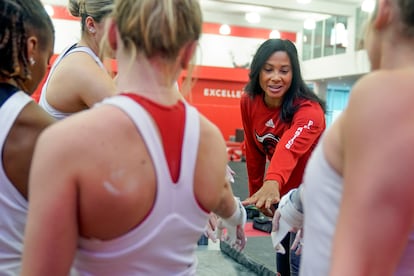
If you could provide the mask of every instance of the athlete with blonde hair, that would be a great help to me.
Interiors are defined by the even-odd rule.
[[[245,209],[233,194],[226,173],[227,158],[225,142],[219,129],[182,99],[176,88],[176,81],[181,71],[188,68],[202,31],[202,14],[198,0],[116,0],[114,9],[108,23],[108,42],[116,56],[119,71],[117,82],[119,95],[108,98],[94,108],[75,114],[55,124],[43,133],[36,148],[30,180],[30,202],[23,260],[23,275],[67,275],[72,265],[82,275],[195,275],[197,263],[195,251],[199,237],[203,234],[211,211],[221,217],[220,225],[225,227],[229,244],[240,250],[246,245],[244,226],[246,219]]]

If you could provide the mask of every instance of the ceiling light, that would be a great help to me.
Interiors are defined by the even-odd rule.
[[[231,29],[229,25],[225,24],[224,24],[220,26],[219,33],[223,35],[229,35],[231,33]]]
[[[281,38],[281,35],[279,31],[277,30],[272,30],[269,35],[269,38],[273,38],[277,39]]]
[[[44,5],[44,7],[47,13],[50,17],[53,17],[54,13],[54,8],[50,5]]]
[[[252,12],[250,12],[245,14],[245,19],[250,23],[259,23],[261,19],[260,15],[258,13]]]
[[[308,4],[313,0],[297,0],[298,3],[303,4]]]
[[[316,25],[316,24],[315,20],[311,19],[308,19],[304,21],[304,29],[311,30],[315,29]]]
[[[361,6],[361,10],[368,13],[372,13],[374,11],[375,7],[375,0],[364,0]]]

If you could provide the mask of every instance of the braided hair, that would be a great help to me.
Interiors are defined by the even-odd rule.
[[[0,24],[3,28],[0,28],[0,78],[13,79],[20,82],[25,80],[30,77],[30,71],[28,68],[28,59],[26,55],[27,51],[26,38],[27,38],[24,26],[24,14],[20,6],[9,0],[2,0],[0,3]]]
[[[33,35],[37,37],[39,42],[40,49],[46,49],[49,41],[54,39],[54,29],[53,24],[42,3],[38,0],[0,0],[0,7],[0,79],[7,80],[13,79],[21,89],[27,91],[24,82],[31,79],[31,74],[30,63],[27,52],[27,38]]]

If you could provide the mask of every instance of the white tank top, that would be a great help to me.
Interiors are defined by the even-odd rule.
[[[143,137],[155,166],[157,185],[156,198],[152,210],[145,220],[137,227],[121,237],[108,241],[80,239],[74,268],[78,270],[79,275],[116,275],[120,276],[141,275],[195,275],[197,262],[195,251],[198,239],[202,234],[208,220],[208,213],[201,209],[194,196],[194,173],[198,149],[200,131],[199,120],[199,115],[195,108],[185,104],[186,119],[184,131],[180,177],[177,183],[173,183],[160,139],[147,111],[134,101],[126,96],[115,96],[104,100],[102,104],[109,104],[117,106],[127,114],[136,125],[137,129]]]
[[[55,61],[42,88],[39,101],[39,105],[53,117],[58,120],[65,118],[73,114],[74,113],[68,113],[60,111],[55,108],[48,103],[46,98],[46,94],[48,83],[51,77],[51,76],[62,59],[70,54],[77,52],[82,52],[86,53],[92,57],[99,66],[104,70],[106,70],[103,64],[99,58],[90,48],[84,46],[80,46],[76,47],[76,44],[74,44],[64,50],[63,52]]]
[[[324,154],[322,145],[323,141],[323,136],[319,144],[318,144],[308,162],[304,176],[304,210],[305,214],[304,227],[304,245],[302,253],[300,268],[300,276],[329,275],[333,237],[336,225],[343,189],[343,179],[330,165],[327,161]],[[414,228],[404,254],[401,258],[400,263],[394,276],[414,276]]]
[[[4,169],[3,162],[1,162],[0,171],[0,275],[5,276],[19,275],[21,266],[21,257],[23,249],[23,240],[24,228],[26,223],[28,203],[14,186],[6,175]],[[9,98],[0,108],[0,142],[1,146],[0,155],[0,160],[3,160],[3,149],[6,138],[10,130],[16,119],[22,110],[33,99],[19,90]]]

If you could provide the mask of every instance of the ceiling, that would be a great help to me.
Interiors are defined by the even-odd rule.
[[[362,0],[313,0],[308,4],[300,4],[295,0],[200,0],[203,12],[204,21],[214,23],[220,23],[241,26],[247,26],[270,29],[276,29],[280,31],[286,31],[297,32],[302,30],[304,21],[307,19],[320,20],[332,15],[350,16],[355,12],[355,8],[361,5]],[[252,24],[247,22],[244,17],[246,12],[256,12],[260,14],[262,20],[258,23]],[[69,0],[42,0],[46,4],[59,5],[66,6]]]
[[[362,5],[363,0],[313,0],[308,4],[301,4],[296,0],[200,0],[201,5],[205,22],[225,24],[239,26],[261,28],[291,32],[298,32],[303,30],[304,20],[311,19],[318,21],[333,15],[344,16],[350,16],[354,15],[356,8]],[[356,75],[331,79],[321,80],[337,86],[351,87],[360,76]],[[245,20],[245,12],[255,12],[259,13],[261,17],[261,21],[255,24],[249,23]],[[40,0],[45,4],[66,6],[69,0]]]

